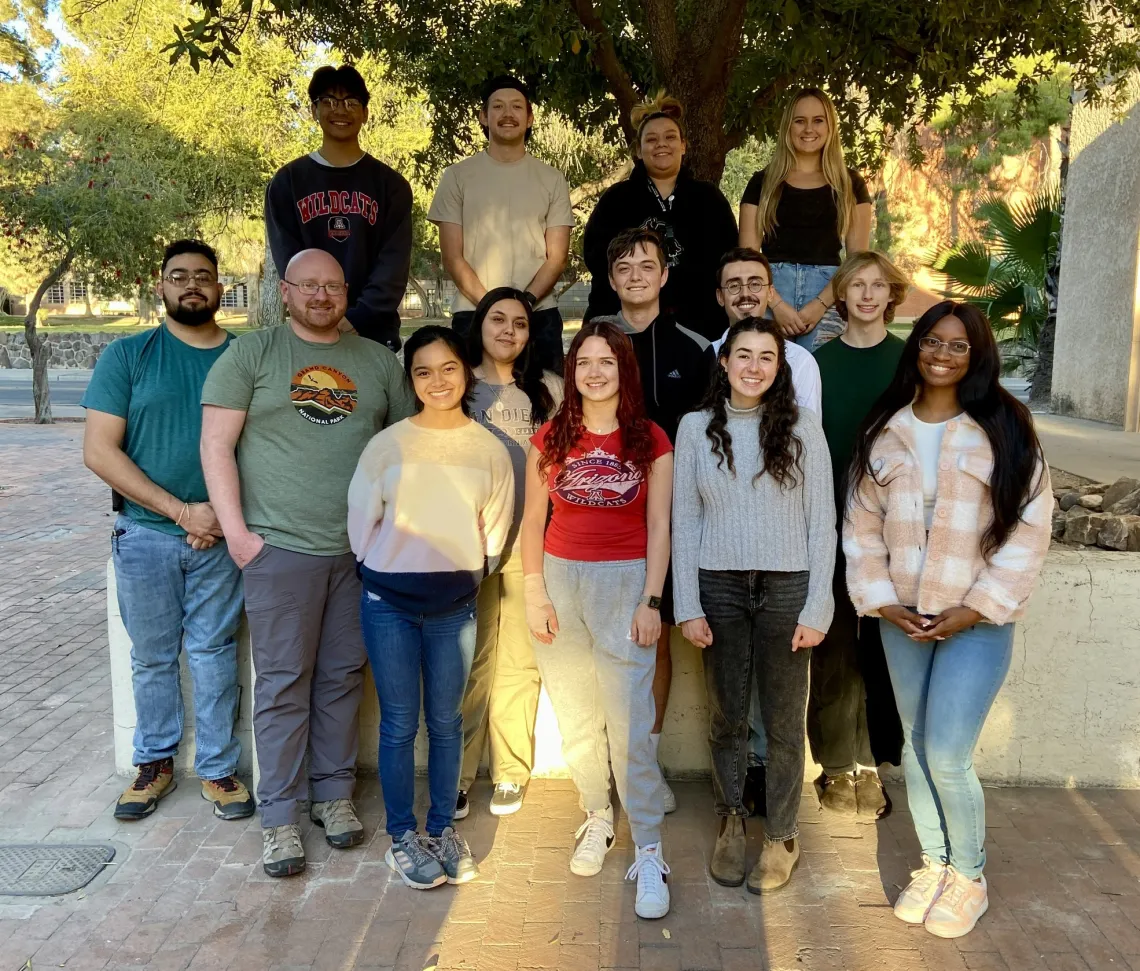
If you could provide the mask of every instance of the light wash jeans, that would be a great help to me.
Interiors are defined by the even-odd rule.
[[[475,651],[477,623],[475,603],[435,614],[416,614],[397,607],[366,590],[361,597],[361,625],[380,704],[380,721],[378,763],[386,814],[386,831],[396,840],[417,827],[414,811],[414,744],[419,725],[421,690],[429,740],[428,779],[430,799],[426,825],[427,834],[438,837],[452,822],[458,796],[464,737],[461,706]]]
[[[773,263],[771,267],[773,283],[781,298],[799,310],[821,293],[837,270],[837,266],[782,263]],[[808,350],[813,351],[844,332],[846,325],[832,305],[813,329],[794,338],[795,342]]]
[[[557,615],[559,631],[549,646],[534,640],[535,655],[562,735],[562,753],[578,790],[583,811],[600,811],[610,805],[610,777],[611,765],[618,795],[627,815],[634,842],[640,847],[660,841],[664,812],[662,777],[650,740],[655,713],[652,687],[656,664],[656,648],[639,646],[630,637],[631,622],[645,583],[645,560],[593,562],[567,560],[547,554],[544,560],[544,581]]]
[[[964,876],[975,880],[985,867],[985,797],[973,766],[973,753],[986,718],[1008,671],[1011,659],[1014,625],[976,624],[940,642],[915,642],[886,619],[880,621],[882,641],[903,728],[904,744],[902,756],[909,806],[923,853],[933,860],[949,863]]]
[[[195,772],[203,780],[218,780],[236,772],[241,746],[234,733],[239,697],[236,640],[243,600],[241,576],[223,541],[206,550],[193,550],[183,537],[145,527],[120,514],[115,521],[112,544],[119,610],[131,641],[132,683],[136,714],[133,761],[137,765],[174,756],[183,735],[184,717],[179,668],[179,652],[185,648],[192,680],[196,753]]]

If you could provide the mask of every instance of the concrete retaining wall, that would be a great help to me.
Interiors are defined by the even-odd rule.
[[[1140,567],[1140,555],[1097,551],[1057,550],[1051,553],[1025,620],[1018,627],[1010,673],[987,722],[975,757],[981,779],[994,784],[1140,787]],[[659,756],[669,775],[680,778],[708,775],[707,712],[700,652],[675,632],[673,640],[674,682]],[[135,717],[130,685],[129,643],[115,604],[114,570],[108,565],[108,617],[113,689],[117,771],[131,774],[131,738]],[[566,776],[554,716],[544,692],[538,718],[536,775]],[[243,747],[243,772],[252,772],[251,683],[248,636],[242,631],[240,669],[242,692],[238,728]],[[364,771],[376,770],[379,710],[369,675],[362,706],[359,763]],[[183,689],[186,702],[186,737],[178,762],[193,765],[193,729],[189,681],[183,664]],[[427,756],[422,730],[416,752],[421,765]]]

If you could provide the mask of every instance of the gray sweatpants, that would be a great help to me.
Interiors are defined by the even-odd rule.
[[[641,648],[629,637],[632,619],[645,583],[645,560],[601,562],[571,561],[545,554],[544,579],[558,618],[559,631],[550,646],[533,641],[541,676],[551,700],[562,737],[562,753],[578,790],[583,811],[603,810],[610,804],[610,768],[636,844],[642,846],[660,841],[663,817],[662,778],[650,741],[655,712],[652,690],[656,657],[655,645]]]
[[[266,545],[243,570],[246,605],[256,677],[254,688],[254,736],[260,772],[257,789],[262,825],[268,827],[298,822],[300,802],[352,798],[358,745],[358,716],[366,657],[360,625],[361,584],[356,575],[354,555],[318,556],[284,550]],[[301,776],[306,749],[309,753],[309,783]]]

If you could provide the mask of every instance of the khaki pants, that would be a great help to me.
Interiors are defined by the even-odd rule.
[[[477,638],[474,659],[463,702],[464,754],[459,788],[467,792],[474,782],[485,741],[490,740],[490,772],[493,783],[528,784],[534,761],[534,730],[541,683],[526,619],[521,555],[517,549],[505,562],[501,571],[486,578],[480,586],[477,603]]]

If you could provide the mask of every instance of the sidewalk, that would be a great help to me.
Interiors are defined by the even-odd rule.
[[[1053,415],[1034,415],[1034,422],[1049,464],[1056,468],[1103,483],[1110,483],[1122,476],[1140,478],[1140,433],[1125,433],[1120,427],[1090,420]]]
[[[111,524],[107,490],[81,466],[81,426],[0,425],[0,689],[0,842],[114,840],[121,848],[109,875],[74,895],[47,900],[0,896],[0,970],[63,968],[73,971],[207,971],[339,971],[384,967],[394,971],[637,968],[647,971],[950,971],[1080,971],[1140,967],[1140,792],[988,789],[990,911],[975,933],[957,942],[943,941],[894,920],[888,907],[919,857],[903,791],[892,789],[896,810],[880,824],[843,824],[821,815],[810,793],[800,805],[804,863],[785,892],[764,899],[714,885],[706,876],[716,825],[707,782],[677,784],[679,810],[666,821],[665,849],[672,871],[673,912],[662,921],[640,921],[633,914],[633,888],[621,880],[633,856],[628,827],[619,813],[618,842],[599,878],[571,876],[566,865],[579,817],[572,785],[562,780],[535,781],[519,814],[499,820],[487,814],[489,789],[482,779],[473,794],[473,814],[461,824],[481,865],[481,878],[467,886],[419,893],[404,888],[381,861],[386,848],[381,795],[374,776],[360,779],[357,802],[369,837],[364,846],[344,853],[328,849],[318,828],[304,827],[310,869],[297,879],[271,880],[260,871],[258,821],[230,823],[215,819],[188,777],[147,821],[122,825],[111,818],[112,804],[126,782],[113,775],[110,687],[106,652],[104,568]],[[750,855],[759,852],[760,821],[750,821]]]

